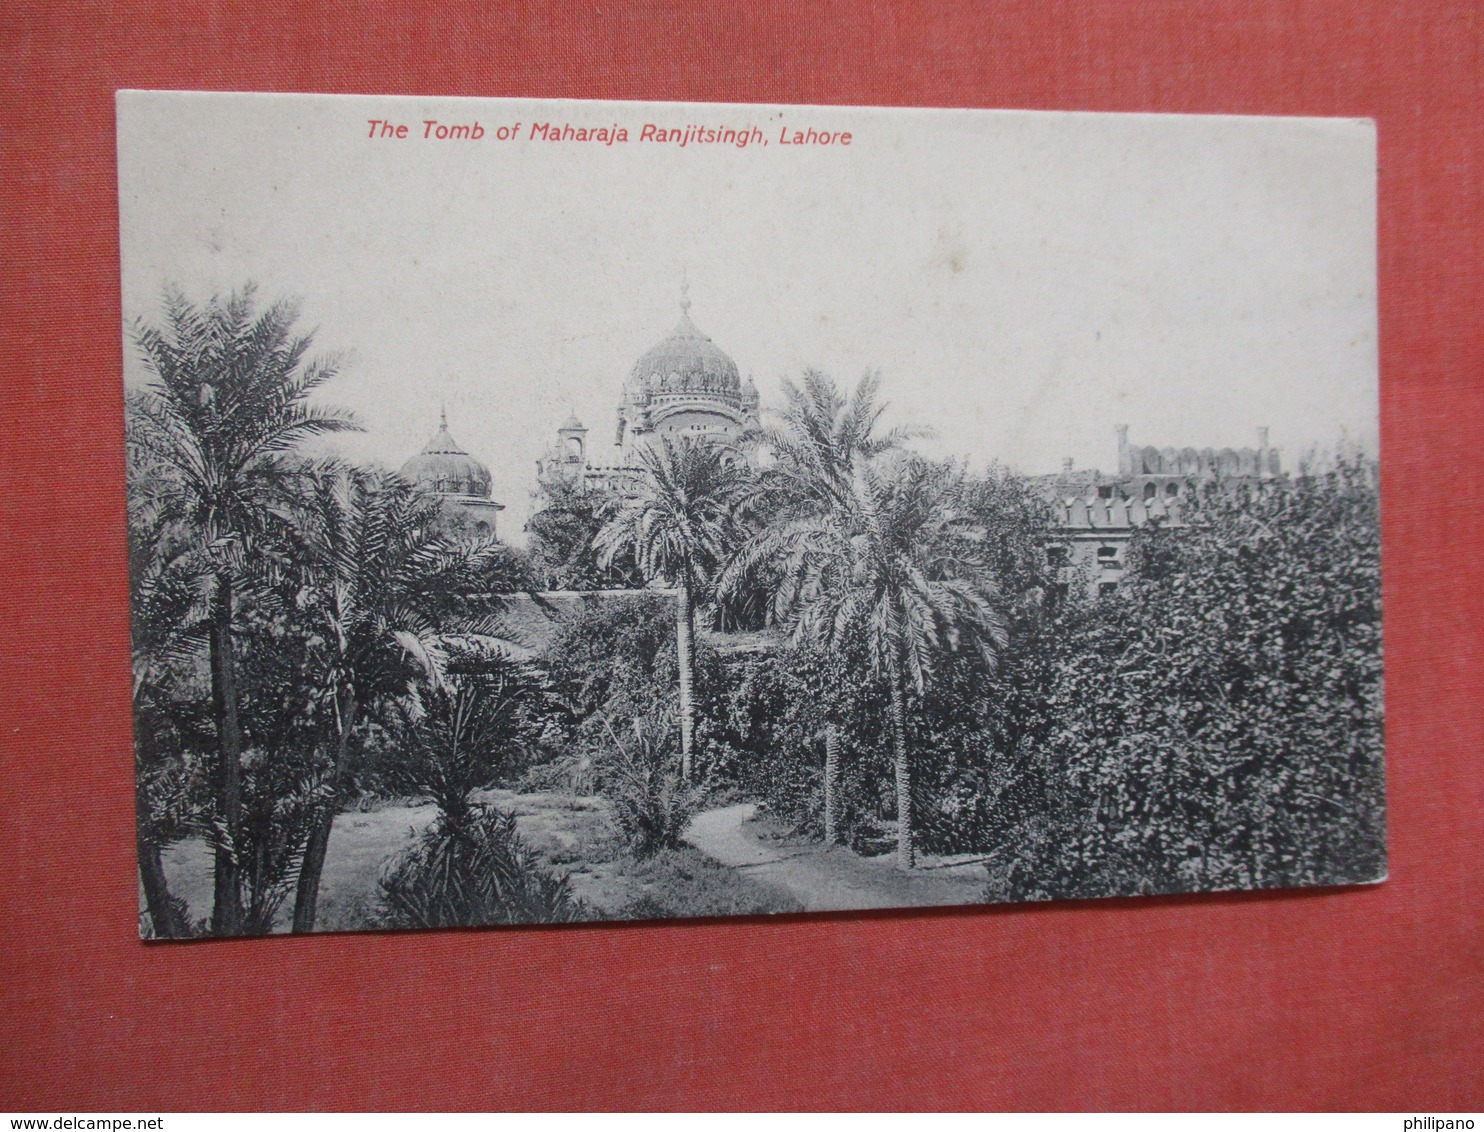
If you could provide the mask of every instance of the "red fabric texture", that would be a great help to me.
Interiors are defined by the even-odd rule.
[[[718,3],[609,5],[326,5],[153,0],[135,5],[10,4],[0,16],[0,259],[0,627],[0,1110],[745,1107],[1478,1109],[1484,1102],[1484,713],[1480,709],[1484,607],[1484,296],[1481,292],[1481,18],[1476,4],[1010,0],[992,5]],[[1372,889],[684,924],[320,937],[145,946],[136,940],[113,91],[120,87],[949,106],[1376,117],[1379,124],[1384,535],[1391,880]]]

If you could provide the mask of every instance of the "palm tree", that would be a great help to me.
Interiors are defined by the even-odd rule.
[[[904,460],[889,469],[859,466],[851,492],[836,510],[811,522],[795,521],[780,539],[779,585],[774,606],[785,613],[796,640],[820,642],[837,651],[850,641],[863,642],[873,675],[884,680],[888,694],[898,825],[898,865],[905,870],[914,866],[911,766],[906,731],[906,694],[910,688],[924,695],[938,666],[953,652],[973,652],[992,666],[1005,642],[1005,626],[992,602],[994,587],[976,546],[952,534],[945,524],[957,480],[949,469],[917,460]]]
[[[694,716],[693,697],[694,639],[694,611],[736,541],[738,509],[747,487],[747,477],[728,461],[726,449],[705,440],[686,437],[674,442],[667,437],[640,450],[639,474],[630,494],[593,540],[604,569],[626,552],[631,552],[639,571],[650,581],[660,580],[677,589],[676,629],[683,779],[689,780],[692,772]]]
[[[414,664],[416,679],[393,704],[391,726],[402,756],[386,769],[391,786],[432,799],[438,816],[413,847],[385,863],[379,887],[393,927],[440,927],[498,923],[566,922],[584,917],[584,907],[572,897],[568,879],[549,874],[518,836],[514,815],[473,797],[512,751],[533,745],[560,704],[545,670],[528,650],[482,634],[435,634],[424,637],[401,631],[395,635]]]
[[[502,549],[492,541],[448,543],[437,532],[440,503],[395,474],[330,464],[310,469],[300,479],[299,529],[305,542],[301,549],[306,597],[320,630],[319,678],[329,721],[329,773],[318,792],[314,817],[297,878],[293,931],[313,931],[320,884],[333,821],[350,778],[354,750],[352,739],[360,713],[378,698],[405,692],[409,682],[406,641],[421,641],[423,654],[454,619],[464,628],[478,628],[479,613],[492,614],[499,599],[486,597],[482,612],[467,609],[466,595],[479,584],[488,561]]]
[[[784,405],[759,435],[773,456],[773,463],[762,475],[762,485],[769,512],[776,517],[781,509],[791,515],[818,516],[847,505],[858,467],[897,450],[908,440],[924,434],[919,428],[898,426],[882,434],[876,431],[889,403],[879,401],[880,373],[866,372],[847,399],[829,376],[813,369],[805,371],[801,385],[783,381]]]
[[[784,406],[758,435],[773,456],[771,465],[761,473],[752,509],[767,520],[743,545],[723,573],[718,589],[728,595],[760,583],[773,591],[773,620],[787,622],[797,597],[782,590],[776,566],[801,533],[837,519],[845,522],[853,507],[852,493],[861,468],[900,449],[904,442],[923,433],[918,429],[899,426],[882,433],[877,428],[889,404],[879,401],[880,374],[866,373],[847,398],[828,375],[812,369],[805,371],[801,385],[783,381]],[[833,698],[826,689],[821,733],[825,751],[824,786],[824,824],[826,844],[834,844],[838,837],[837,796],[841,734]],[[833,660],[839,665],[842,659],[836,650]]]
[[[471,797],[477,788],[488,785],[496,769],[512,750],[533,744],[558,706],[547,674],[526,649],[478,636],[408,640],[408,651],[419,667],[418,677],[393,706],[393,729],[402,742],[401,758],[387,770],[394,788],[432,799],[445,823],[455,827],[468,825],[478,807]]]
[[[284,457],[314,435],[357,427],[346,415],[309,404],[310,394],[337,373],[336,359],[307,359],[313,336],[293,334],[298,308],[286,300],[256,311],[254,289],[250,286],[225,298],[214,297],[202,307],[173,292],[167,295],[164,327],[137,324],[134,338],[152,381],[136,402],[136,437],[159,464],[209,560],[210,587],[208,630],[212,698],[218,750],[215,789],[217,829],[214,866],[213,933],[233,935],[242,929],[243,916],[236,845],[241,823],[241,760],[243,744],[233,652],[234,584],[252,544],[272,525],[283,482]]]
[[[201,557],[181,522],[153,491],[142,490],[131,493],[128,502],[133,685],[132,708],[136,724],[136,814],[137,858],[153,934],[158,938],[174,938],[189,934],[181,902],[171,896],[162,863],[161,848],[179,828],[170,811],[178,808],[178,790],[160,791],[160,783],[170,784],[171,777],[160,764],[156,738],[173,730],[176,705],[171,695],[179,673],[198,652],[204,630],[200,599]],[[130,473],[147,479],[147,471],[131,458]]]

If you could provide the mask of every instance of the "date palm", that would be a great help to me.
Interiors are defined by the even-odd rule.
[[[157,735],[170,732],[176,706],[172,692],[204,641],[204,615],[201,586],[202,557],[184,524],[154,492],[142,488],[130,493],[128,512],[133,685],[132,706],[136,730],[136,826],[138,863],[153,935],[162,938],[182,937],[189,933],[181,902],[170,894],[160,852],[172,835],[178,836],[180,823],[172,812],[184,809],[158,751]],[[148,479],[148,470],[132,457],[129,470],[136,482]]]
[[[889,468],[859,466],[850,492],[829,514],[796,520],[777,533],[779,581],[774,607],[783,614],[796,640],[817,642],[839,652],[850,641],[863,643],[873,675],[883,680],[887,689],[898,825],[898,865],[907,870],[914,866],[910,752],[906,730],[906,695],[910,689],[922,696],[950,654],[970,651],[992,666],[1006,641],[1005,625],[993,603],[994,587],[976,545],[951,533],[946,524],[956,479],[948,469],[916,460],[898,462]]]
[[[759,435],[771,454],[773,462],[761,473],[751,510],[766,519],[741,547],[723,573],[718,590],[731,595],[757,585],[773,593],[773,621],[787,622],[798,598],[782,589],[778,566],[802,533],[836,520],[846,523],[853,508],[853,492],[860,469],[899,450],[905,441],[922,433],[916,429],[901,426],[882,432],[878,426],[889,404],[879,400],[880,374],[868,371],[847,398],[823,372],[806,369],[801,384],[783,381],[784,404]],[[825,843],[834,844],[838,835],[837,790],[841,741],[840,725],[827,690],[823,709]],[[843,664],[838,650],[834,650],[835,665]]]
[[[310,404],[310,395],[338,372],[335,358],[309,359],[312,335],[295,335],[296,305],[283,300],[258,311],[252,286],[198,306],[177,293],[167,294],[164,326],[138,324],[133,335],[151,382],[135,402],[135,441],[147,447],[209,560],[206,570],[210,580],[208,634],[213,712],[218,744],[215,790],[218,830],[215,847],[212,931],[235,935],[243,925],[237,844],[241,824],[243,735],[233,654],[234,585],[255,542],[274,524],[275,504],[282,496],[286,457],[312,436],[356,427],[348,416]]]
[[[437,533],[440,504],[395,474],[330,464],[309,469],[297,480],[301,499],[295,526],[303,538],[297,557],[303,571],[304,599],[318,628],[317,678],[327,717],[328,774],[321,787],[296,886],[293,928],[297,933],[314,930],[319,888],[334,817],[352,774],[354,732],[362,712],[377,699],[406,692],[410,675],[406,642],[419,641],[432,648],[432,639],[451,628],[477,628],[497,610],[498,598],[485,596],[471,609],[471,592],[480,586],[488,560],[500,550],[497,542],[447,542]]]
[[[899,426],[881,433],[878,425],[890,404],[880,400],[880,375],[874,371],[865,374],[847,398],[829,376],[813,369],[805,371],[801,385],[785,379],[782,384],[784,404],[759,434],[774,459],[761,476],[761,487],[771,516],[820,515],[846,505],[859,467],[897,450],[908,440],[923,434],[919,429]]]
[[[676,630],[681,740],[682,778],[691,779],[693,758],[694,612],[736,542],[738,509],[747,488],[746,474],[729,463],[724,449],[706,440],[684,437],[675,442],[668,438],[641,449],[638,473],[626,498],[593,540],[605,570],[622,555],[630,552],[640,573],[649,581],[662,581],[676,589]]]

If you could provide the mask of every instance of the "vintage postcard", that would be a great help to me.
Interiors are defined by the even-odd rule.
[[[117,96],[141,933],[148,938],[718,916],[1368,883],[1386,876],[1378,494],[1375,133],[1369,121],[124,91]]]

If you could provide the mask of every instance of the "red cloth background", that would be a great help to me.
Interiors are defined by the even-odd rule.
[[[986,5],[830,4],[803,14],[784,2],[567,6],[336,5],[158,1],[134,5],[10,3],[0,15],[0,284],[0,1011],[0,1109],[672,1107],[1357,1108],[1433,1111],[1484,1106],[1484,715],[1480,701],[1484,599],[1484,295],[1481,291],[1481,13],[1476,3],[1017,1]],[[1379,120],[1382,377],[1391,880],[1376,889],[680,925],[363,936],[144,946],[136,940],[123,489],[113,90],[124,87],[790,102],[1364,116]]]

